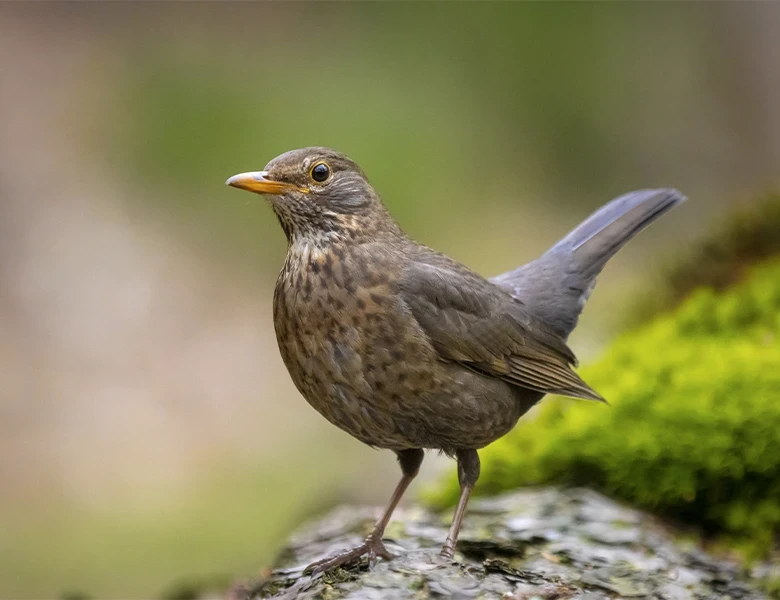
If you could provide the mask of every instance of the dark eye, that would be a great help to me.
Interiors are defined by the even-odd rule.
[[[320,162],[313,166],[311,170],[311,178],[315,181],[321,183],[325,181],[330,177],[331,173],[330,167],[326,163]]]

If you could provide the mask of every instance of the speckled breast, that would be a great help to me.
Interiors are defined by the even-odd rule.
[[[431,359],[432,350],[415,330],[397,299],[394,288],[397,274],[390,261],[370,255],[371,248],[349,249],[335,245],[325,249],[304,245],[291,248],[278,280],[274,300],[274,320],[280,352],[294,382],[307,401],[330,422],[367,444],[398,449],[414,446],[417,436],[404,416],[404,405],[419,394],[413,387],[434,384],[430,369],[421,368],[420,363]]]

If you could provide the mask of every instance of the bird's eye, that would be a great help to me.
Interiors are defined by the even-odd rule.
[[[329,179],[331,175],[331,169],[327,164],[323,162],[318,162],[311,168],[310,175],[315,182],[322,183]]]

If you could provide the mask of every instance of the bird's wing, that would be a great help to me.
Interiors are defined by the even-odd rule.
[[[428,337],[442,360],[454,361],[485,375],[495,377],[517,386],[541,392],[602,401],[602,397],[589,387],[571,368],[577,361],[564,341],[547,329],[539,320],[535,319],[523,304],[505,292],[459,264],[431,251],[423,260],[410,260],[404,268],[399,282],[401,296],[419,325]]]

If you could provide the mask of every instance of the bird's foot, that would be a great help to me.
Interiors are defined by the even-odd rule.
[[[395,557],[386,548],[380,536],[370,535],[362,544],[350,550],[338,554],[334,556],[317,561],[307,566],[303,573],[306,574],[314,575],[328,571],[337,567],[343,566],[364,556],[368,557],[369,569],[375,566],[377,558],[380,557],[386,560],[390,560]]]
[[[446,541],[439,554],[443,558],[452,561],[454,558],[454,543],[448,538]]]

